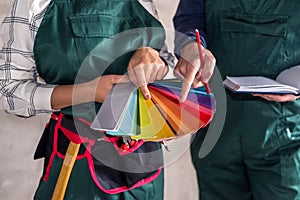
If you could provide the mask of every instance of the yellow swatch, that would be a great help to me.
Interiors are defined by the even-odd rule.
[[[140,131],[140,134],[136,136],[131,136],[132,139],[138,140],[140,139],[152,141],[158,141],[169,138],[175,137],[175,136],[172,130],[167,123],[151,99],[147,100],[144,97],[142,93],[139,88],[138,92],[139,104]]]

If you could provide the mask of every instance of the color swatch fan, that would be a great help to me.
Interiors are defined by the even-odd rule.
[[[133,139],[137,140],[154,141],[170,140],[188,134],[193,133],[207,125],[212,120],[216,107],[215,99],[213,94],[207,94],[204,88],[191,89],[187,97],[187,101],[179,102],[179,97],[181,90],[181,82],[172,80],[163,80],[148,85],[149,90],[152,98],[150,100],[146,100],[140,90],[130,83],[123,83],[115,85],[105,100],[91,126],[92,129],[104,131],[109,135],[118,136],[129,136]]]

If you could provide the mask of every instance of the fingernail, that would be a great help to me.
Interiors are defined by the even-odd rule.
[[[146,94],[145,97],[147,100],[151,98],[150,94]]]
[[[206,83],[210,80],[208,78],[202,78],[202,82]]]

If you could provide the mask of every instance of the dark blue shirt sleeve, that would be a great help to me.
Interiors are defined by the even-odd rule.
[[[205,36],[206,36],[205,31],[205,17],[204,0],[180,0],[176,13],[173,19],[174,27],[176,32],[175,37],[175,54],[179,54],[181,48],[192,40],[195,40],[195,29],[198,29],[200,33],[201,37],[201,42],[204,47],[206,47]],[[186,36],[190,37],[189,38],[188,40]]]

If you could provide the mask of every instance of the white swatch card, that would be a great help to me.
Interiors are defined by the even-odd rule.
[[[97,130],[114,132],[118,131],[122,118],[123,118],[129,104],[131,97],[136,89],[136,88],[133,84],[129,82],[130,83],[124,83],[116,84],[112,89],[106,98],[102,105],[93,122],[92,123],[91,128]]]

